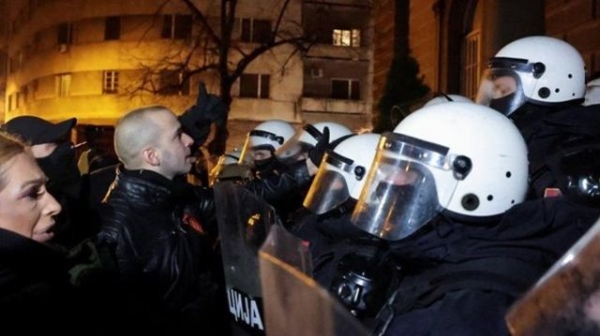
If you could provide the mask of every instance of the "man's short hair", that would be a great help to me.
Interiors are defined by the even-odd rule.
[[[154,105],[136,109],[129,112],[122,118],[118,122],[115,129],[114,140],[115,151],[120,161],[124,163],[127,168],[137,168],[141,163],[140,153],[144,147],[155,144],[160,135],[160,127],[150,116],[160,112],[173,113],[167,108],[160,105]]]

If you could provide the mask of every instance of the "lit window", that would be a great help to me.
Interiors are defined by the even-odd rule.
[[[257,98],[261,98],[268,99],[270,94],[270,75],[264,74],[242,74],[240,78],[240,97]]]
[[[332,79],[331,84],[331,98],[337,99],[354,100],[360,100],[360,88],[359,81],[354,79]]]
[[[361,39],[361,31],[357,29],[349,30],[334,29],[332,38],[333,42],[333,45],[337,46],[354,47],[360,47]]]
[[[161,37],[167,39],[186,39],[191,37],[192,27],[192,15],[164,15],[163,26]]]
[[[110,94],[117,93],[119,88],[119,72],[115,71],[104,71],[103,74],[103,93],[108,94]]]
[[[269,41],[271,37],[271,22],[268,20],[263,20],[244,18],[242,22],[241,41],[245,42],[260,43],[265,43]]]
[[[72,74],[60,74],[56,76],[56,81],[57,95],[60,97],[68,96],[70,91],[71,75]]]
[[[105,21],[105,40],[117,40],[120,38],[121,26],[121,22],[120,17],[116,16],[112,16],[114,17],[107,17]]]

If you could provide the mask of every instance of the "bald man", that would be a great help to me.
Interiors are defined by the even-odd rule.
[[[132,326],[137,333],[175,335],[196,333],[200,330],[216,335],[226,334],[226,305],[222,297],[224,290],[219,276],[221,263],[215,256],[204,234],[206,223],[213,223],[214,209],[213,198],[210,190],[193,186],[178,177],[188,173],[194,161],[190,148],[193,141],[183,130],[175,114],[163,106],[150,106],[131,111],[120,120],[115,129],[115,150],[121,162],[117,176],[105,198],[101,213],[102,223],[98,239],[100,248],[113,258],[104,257],[103,263],[110,266],[118,276],[120,288],[112,296],[108,295],[104,300],[114,301],[114,316]]]

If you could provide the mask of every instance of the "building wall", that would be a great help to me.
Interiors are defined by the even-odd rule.
[[[570,1],[552,0],[546,0],[546,9],[545,13],[546,29],[548,35],[564,39],[570,43],[582,53],[586,63],[588,75],[592,75],[600,71],[600,0],[574,0]]]
[[[7,53],[10,71],[6,83],[6,116],[2,120],[25,114],[36,115],[54,121],[76,116],[80,124],[112,125],[127,111],[143,105],[162,104],[179,113],[195,103],[198,81],[206,82],[210,93],[219,93],[219,77],[214,71],[191,77],[189,91],[178,95],[154,95],[139,89],[143,68],[152,66],[155,60],[181,61],[184,55],[181,51],[190,47],[192,40],[162,39],[163,14],[190,14],[184,4],[178,1],[148,0],[106,0],[102,1],[82,0],[1,0],[9,4],[5,22],[9,29]],[[270,76],[269,99],[239,97],[240,92],[239,79],[232,89],[233,102],[231,106],[230,117],[234,130],[241,135],[231,133],[234,145],[258,122],[269,119],[282,119],[298,125],[302,123],[338,119],[351,128],[361,127],[370,122],[371,93],[372,27],[369,0],[329,0],[325,8],[336,13],[324,15],[337,20],[319,21],[322,41],[313,48],[309,57],[322,65],[331,77],[360,78],[360,101],[322,99],[326,90],[320,79],[305,84],[305,72],[312,67],[302,54],[287,46],[277,47],[260,56],[247,67],[245,74],[265,74]],[[229,56],[232,63],[240,59],[240,52],[248,53],[259,44],[241,42],[241,19],[269,19],[274,26],[284,1],[260,0],[238,1],[233,37],[236,48]],[[305,3],[323,4],[323,1],[291,0],[280,23],[287,32],[302,32],[303,28],[300,24],[305,17],[303,11]],[[331,31],[333,22],[337,28],[360,28],[363,32],[360,46],[355,48],[335,47],[331,45]],[[220,11],[220,1],[192,0],[208,17],[209,22],[217,22]],[[118,40],[106,41],[104,36],[106,21],[109,16],[120,16],[121,34]],[[103,87],[105,71],[119,71],[119,93],[105,93]],[[59,26],[65,22],[72,25],[72,40],[64,45],[58,43]],[[302,99],[304,85],[311,96],[307,101]],[[203,54],[191,60],[201,65]],[[151,78],[155,85],[158,78]]]
[[[307,122],[311,123],[323,121],[332,121],[341,123],[351,129],[361,129],[370,126],[372,99],[372,48],[373,30],[370,2],[363,0],[332,0],[327,1],[304,1],[303,25],[307,34],[314,37],[316,44],[312,47],[304,60],[303,89],[303,96],[300,103],[303,119]],[[341,30],[347,32],[356,31],[360,32],[359,41],[351,40],[350,45],[341,45],[335,41],[334,32]],[[334,96],[333,81],[339,82],[348,81],[348,95],[346,99]],[[358,81],[358,90],[352,85]]]
[[[377,111],[377,103],[381,97],[385,86],[388,70],[394,55],[394,46],[396,42],[395,29],[395,15],[396,11],[395,0],[373,0],[374,29],[375,33],[373,39],[373,95],[374,111]]]
[[[438,0],[421,0],[417,1],[410,1],[409,12],[409,50],[420,66],[420,70],[424,83],[434,90],[437,86],[437,26],[436,17],[433,9],[434,3]]]
[[[398,13],[395,7],[409,1],[409,28],[407,33],[411,54],[418,61],[424,81],[432,90],[462,94],[465,89],[464,56],[465,37],[478,29],[482,31],[478,49],[478,57],[482,71],[485,67],[486,60],[494,55],[501,47],[514,40],[524,36],[545,34],[562,38],[574,45],[584,56],[590,74],[600,70],[600,0],[535,0],[529,1],[509,0],[376,0],[374,4],[374,20],[377,33],[374,38],[374,96],[376,101],[382,92],[393,51],[399,40],[396,22]]]

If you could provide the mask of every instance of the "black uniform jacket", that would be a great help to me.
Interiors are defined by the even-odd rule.
[[[529,201],[515,206],[505,213],[501,221],[487,224],[463,223],[447,218],[440,218],[429,227],[404,240],[392,243],[391,249],[396,260],[404,266],[406,277],[400,285],[395,307],[395,315],[387,335],[509,335],[503,318],[511,304],[537,281],[589,228],[600,216],[600,210],[579,205],[561,197]]]

